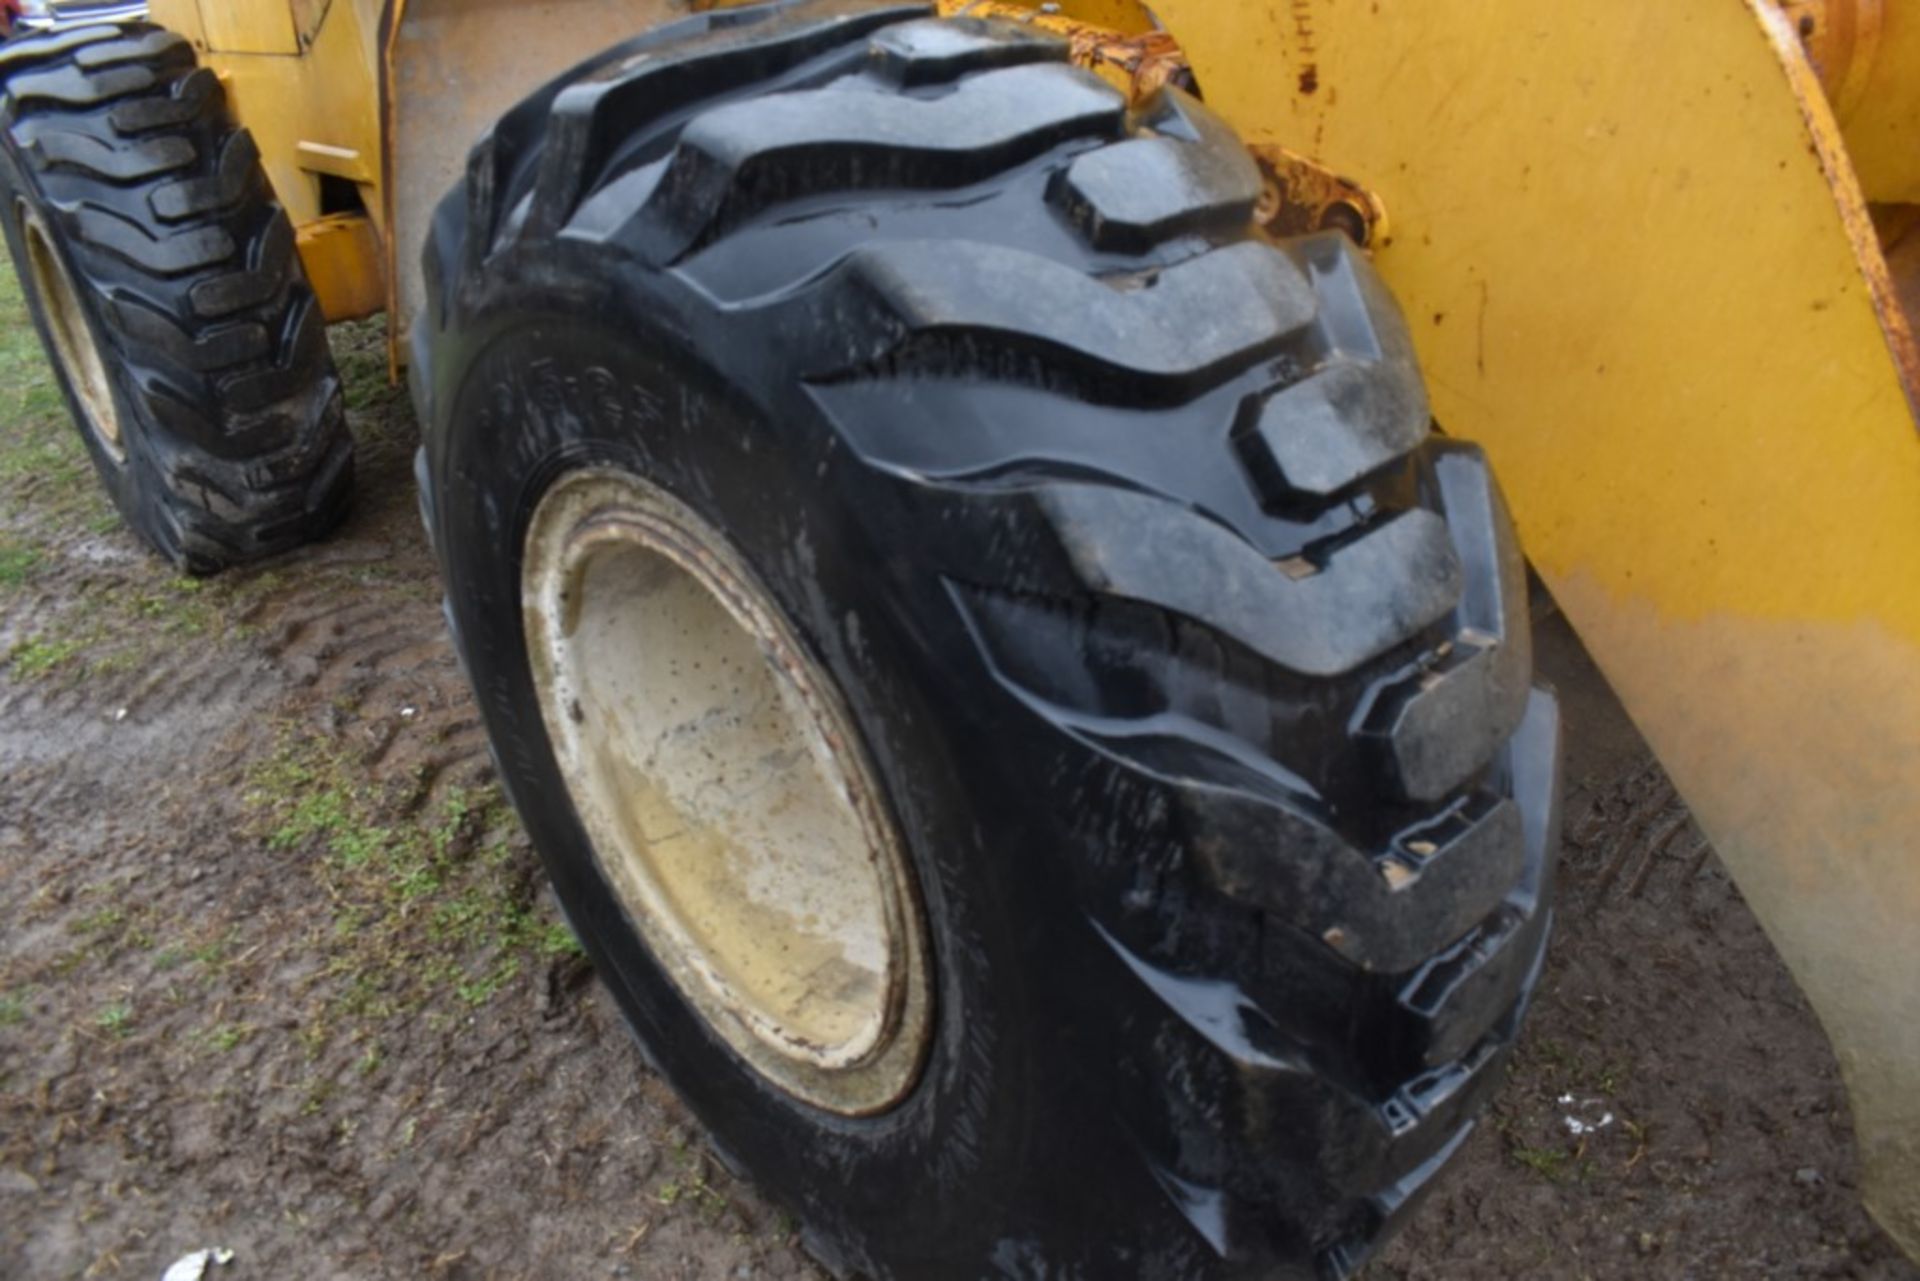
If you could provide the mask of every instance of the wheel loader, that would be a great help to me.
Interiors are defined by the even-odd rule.
[[[650,1061],[707,1125],[715,1151],[789,1208],[828,1269],[877,1277],[1347,1275],[1407,1215],[1494,1090],[1542,966],[1552,918],[1560,724],[1555,696],[1531,677],[1529,595],[1550,591],[1675,779],[1825,1024],[1850,1089],[1871,1210],[1911,1253],[1920,1241],[1920,396],[1920,9],[1899,0],[1750,0],[1709,5],[1195,0],[794,0],[738,6],[691,0],[154,0],[149,21],[69,26],[1,46],[0,223],[77,428],[125,522],[178,568],[204,574],[322,537],[348,509],[354,459],[324,326],[381,312],[423,431],[416,472],[453,636],[513,801],[567,915]]]

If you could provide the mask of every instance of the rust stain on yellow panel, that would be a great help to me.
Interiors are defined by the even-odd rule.
[[[1442,425],[1490,449],[1530,554],[1690,802],[1827,1025],[1848,1076],[1870,1169],[1869,1205],[1910,1250],[1920,1248],[1920,1013],[1920,956],[1920,468],[1920,437],[1909,402],[1914,350],[1836,124],[1788,23],[1770,3],[1543,5],[1534,0],[1292,0],[1287,4],[1168,0],[1154,6],[1185,51],[1208,100],[1254,142],[1286,145],[1376,190],[1394,220],[1375,261],[1406,306]]]
[[[1275,235],[1288,236],[1338,229],[1364,248],[1391,236],[1386,212],[1377,195],[1356,182],[1285,147],[1272,143],[1259,143],[1249,147],[1262,173],[1264,190],[1255,211],[1256,219]]]
[[[385,248],[372,220],[361,215],[334,215],[302,224],[296,228],[296,247],[325,318],[330,322],[355,319],[377,313],[386,306]]]
[[[1175,41],[1166,33],[1153,28],[1150,15],[1129,0],[1076,0],[1069,4],[1042,7],[1013,0],[938,0],[937,11],[943,16],[1003,19],[1052,33],[1068,41],[1073,63],[1091,70],[1136,100],[1183,75],[1187,67]]]
[[[1920,125],[1920,9],[1908,0],[1775,0],[1779,13],[1809,53],[1838,120],[1861,185],[1869,201],[1894,203],[1920,201],[1920,149],[1912,144]]]

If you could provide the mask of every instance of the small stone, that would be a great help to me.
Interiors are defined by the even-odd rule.
[[[1795,1172],[1793,1178],[1796,1183],[1805,1187],[1815,1187],[1825,1182],[1824,1177],[1818,1169],[1813,1167],[1802,1167]]]

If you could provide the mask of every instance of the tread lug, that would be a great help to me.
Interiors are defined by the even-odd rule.
[[[929,19],[897,23],[880,31],[870,41],[873,68],[891,83],[907,86],[947,83],[966,73],[1033,63],[1066,61],[1070,49],[1060,38],[1024,25],[1002,20],[963,17],[949,20]]]
[[[0,78],[28,67],[72,53],[85,45],[117,39],[121,33],[118,27],[107,25],[96,25],[18,36],[0,45]]]
[[[770,95],[715,107],[689,122],[647,208],[649,249],[661,260],[676,258],[717,228],[733,224],[778,202],[818,192],[878,188],[953,188],[977,181],[1071,139],[1115,136],[1124,122],[1125,99],[1093,75],[1062,64],[1044,63],[983,72],[962,79],[950,93],[933,99],[897,98],[833,88]]]
[[[242,128],[230,135],[222,146],[212,174],[163,185],[152,192],[149,201],[154,214],[164,221],[178,222],[234,205],[255,189],[260,160],[258,149],[249,132]]]
[[[1463,577],[1444,522],[1434,513],[1414,509],[1389,519],[1332,552],[1317,572],[1293,579],[1231,531],[1165,500],[1126,491],[1063,484],[1049,487],[1041,498],[1066,552],[1090,590],[1157,606],[1204,622],[1291,671],[1314,676],[1336,676],[1352,670],[1448,615],[1460,598]]]
[[[42,164],[73,167],[113,182],[132,182],[176,171],[193,163],[198,155],[190,139],[174,136],[154,138],[137,145],[113,146],[89,134],[67,129],[21,129],[21,136],[29,141],[29,148]]]
[[[6,81],[6,92],[18,105],[47,104],[63,107],[87,107],[101,104],[155,87],[159,83],[155,72],[143,66],[128,65],[91,73],[72,66],[16,74]]]
[[[744,10],[733,22],[711,24],[701,33],[670,45],[642,40],[631,54],[597,65],[563,89],[553,101],[532,207],[524,234],[535,237],[556,233],[587,193],[586,180],[599,170],[609,147],[643,132],[659,118],[750,80],[778,74],[856,40],[886,23],[927,13],[927,5],[876,0],[850,4],[843,0],[807,0],[776,9]]]
[[[76,238],[86,244],[116,256],[153,275],[165,277],[180,276],[230,260],[238,249],[230,233],[221,226],[203,226],[177,232],[156,234],[125,215],[91,204],[81,206],[70,215]]]
[[[1069,165],[1058,191],[1066,212],[1096,249],[1137,253],[1170,236],[1210,229],[1230,231],[1245,227],[1262,189],[1257,166],[1220,119],[1178,88],[1165,88],[1148,111],[1148,121],[1176,122],[1167,130],[1082,154]]]
[[[1046,349],[1137,379],[1171,381],[1187,386],[1243,368],[1271,353],[1313,320],[1315,302],[1302,277],[1285,257],[1261,242],[1242,240],[1156,272],[1150,290],[1126,291],[1044,257],[984,243],[949,244],[927,241],[898,241],[855,250],[839,273],[844,288],[879,305],[895,322],[889,347],[910,336]],[[847,364],[879,360],[887,348],[847,352]]]

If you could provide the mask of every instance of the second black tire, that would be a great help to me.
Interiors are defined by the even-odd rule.
[[[919,6],[815,2],[717,11],[623,44],[537,93],[498,122],[439,211],[426,256],[431,313],[415,327],[425,497],[456,635],[512,795],[574,924],[654,1061],[735,1161],[798,1215],[812,1249],[835,1270],[882,1277],[1340,1275],[1356,1267],[1458,1147],[1498,1077],[1545,952],[1557,817],[1558,711],[1531,682],[1523,565],[1480,452],[1434,438],[1404,323],[1363,257],[1338,234],[1272,244],[1250,223],[1259,174],[1222,122],[1176,89],[1133,109],[1050,39],[1020,25],[929,18]],[[837,1116],[774,1088],[703,1024],[600,877],[544,727],[522,622],[520,563],[531,513],[554,480],[586,466],[644,478],[724,532],[844,699],[920,879],[935,970],[933,1043],[913,1091],[878,1116]]]
[[[101,481],[131,528],[178,568],[201,574],[284,550],[325,533],[345,513],[354,454],[321,313],[296,253],[293,227],[270,189],[250,133],[228,120],[221,84],[181,36],[144,23],[121,22],[25,36],[0,47],[0,219],[26,298]]]

